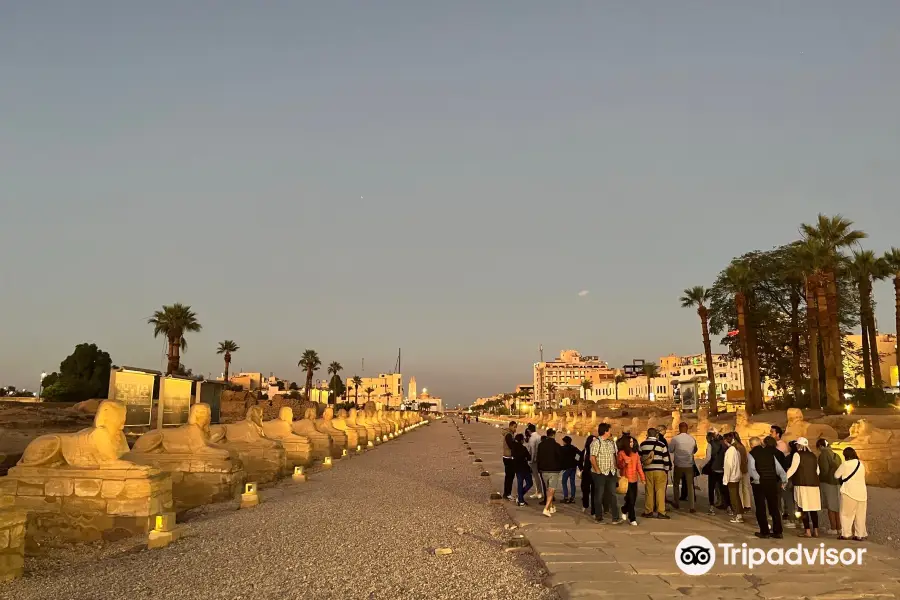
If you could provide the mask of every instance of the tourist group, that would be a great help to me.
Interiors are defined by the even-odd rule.
[[[540,435],[533,423],[517,434],[518,424],[512,420],[503,434],[502,448],[505,473],[503,497],[527,507],[526,495],[543,503],[543,514],[551,518],[556,511],[555,498],[561,488],[563,504],[576,502],[576,474],[581,473],[581,501],[584,513],[590,513],[600,523],[608,512],[612,523],[638,526],[637,509],[638,483],[644,484],[645,502],[641,518],[670,519],[666,506],[695,513],[699,479],[706,476],[710,516],[725,510],[732,523],[744,523],[744,514],[754,510],[759,530],[755,535],[761,538],[782,538],[784,530],[802,528],[802,537],[819,537],[819,511],[827,511],[826,533],[842,539],[866,540],[866,470],[853,448],[847,446],[840,455],[823,439],[816,440],[814,453],[805,437],[785,443],[782,429],[774,425],[766,438],[750,437],[748,450],[738,433],[709,431],[706,438],[706,453],[702,468],[697,465],[698,446],[686,423],[680,423],[679,433],[667,441],[664,428],[650,428],[642,443],[627,432],[617,438],[612,437],[610,424],[600,423],[596,435],[589,435],[583,448],[575,447],[570,436],[564,436],[560,445],[553,428]],[[665,495],[670,482],[674,491],[670,502]],[[625,496],[621,508],[615,496]],[[517,482],[517,496],[513,496],[513,481]]]

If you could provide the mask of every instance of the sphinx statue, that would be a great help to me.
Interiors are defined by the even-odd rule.
[[[367,442],[366,445],[370,442],[375,445],[380,443],[380,431],[375,424],[370,423],[366,418],[364,412],[358,411],[354,408],[349,411],[348,420],[349,423],[356,425],[365,429]]]
[[[813,445],[817,439],[823,438],[831,442],[838,440],[838,434],[834,428],[825,424],[816,424],[807,422],[804,418],[802,411],[797,408],[789,408],[787,411],[787,424],[782,438],[786,441],[791,441],[801,437],[806,437]]]
[[[672,418],[671,428],[673,432],[679,430],[679,426],[682,421],[682,416],[680,410],[675,410],[671,412]]]
[[[331,437],[326,433],[321,432],[315,427],[316,409],[308,405],[304,412],[304,418],[293,422],[292,425],[292,431],[296,434],[303,436],[310,440],[312,447],[312,458],[319,460],[323,460],[329,456],[335,458],[340,457],[342,453],[342,449],[333,444]]]
[[[394,419],[392,414],[386,414],[382,408],[376,411],[376,419],[384,425],[387,430],[385,434],[396,434],[399,430],[398,422]]]
[[[27,538],[38,543],[47,538],[60,538],[71,542],[97,541],[129,535],[146,535],[152,529],[155,516],[171,512],[174,508],[172,475],[150,465],[139,464],[128,459],[129,448],[124,433],[127,409],[123,403],[113,400],[105,400],[99,403],[92,427],[73,433],[59,433],[40,436],[29,443],[16,466],[10,468],[0,484],[0,506],[27,510],[29,523],[26,533]]]
[[[315,420],[314,424],[317,430],[328,435],[331,439],[333,444],[340,452],[339,456],[343,455],[343,450],[348,449],[348,439],[346,433],[338,429],[332,424],[333,414],[333,409],[327,406],[322,417]]]
[[[359,413],[358,420],[361,419],[368,429],[370,426],[374,432],[374,444],[382,443],[388,432],[387,427],[376,419],[376,409],[373,406],[370,410],[368,406]]]
[[[210,425],[211,410],[209,404],[199,403],[191,406],[187,424],[177,427],[150,431],[137,439],[131,453],[162,454],[184,454],[216,460],[231,461],[231,456],[228,450],[211,442]]]
[[[858,450],[860,447],[890,444],[896,430],[879,428],[873,425],[867,419],[860,419],[851,425],[848,438],[844,441],[845,445],[851,446]]]
[[[751,421],[750,417],[744,409],[736,411],[734,431],[738,433],[746,446],[749,446],[749,439],[752,437],[758,437],[762,440],[771,433],[771,423]]]
[[[332,424],[335,428],[344,432],[347,437],[348,449],[354,449],[359,446],[365,447],[367,443],[367,436],[365,428],[350,424],[347,419],[349,413],[344,409],[340,409],[336,418],[332,418]]]
[[[136,468],[135,463],[120,459],[130,450],[123,430],[125,422],[126,410],[125,405],[116,401],[106,400],[101,402],[94,419],[94,426],[75,433],[64,433],[43,435],[29,443],[18,463],[21,466],[98,468],[103,469],[123,469]]]
[[[263,414],[262,406],[255,405],[248,407],[244,421],[210,427],[211,438],[218,439],[227,449],[237,454],[244,464],[248,480],[263,484],[273,482],[288,472],[287,458],[283,444],[279,441],[265,437],[262,420]]]
[[[596,409],[591,411],[591,416],[585,427],[585,435],[589,435],[596,434],[600,421],[597,415]]]
[[[574,432],[575,426],[577,419],[575,411],[567,411],[566,414],[564,430],[568,433]]]
[[[281,406],[278,418],[262,423],[264,434],[267,438],[280,441],[285,449],[288,463],[292,466],[309,466],[313,459],[313,444],[308,436],[295,433],[293,429],[293,409],[288,406]]]
[[[139,437],[127,457],[136,463],[154,466],[171,474],[173,483],[172,491],[176,510],[181,511],[212,503],[231,500],[237,496],[246,478],[242,462],[226,448],[211,442],[210,420],[211,414],[210,405],[203,403],[198,403],[191,406],[187,424],[177,427],[151,431]]]

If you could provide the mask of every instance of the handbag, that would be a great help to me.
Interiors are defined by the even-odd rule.
[[[852,478],[856,473],[858,471],[861,464],[861,461],[857,461],[857,465],[853,471],[848,477],[844,478],[839,478],[838,480],[840,485],[842,485]]]
[[[623,476],[619,476],[617,484],[616,493],[620,495],[625,495],[627,492],[629,484],[627,477]]]

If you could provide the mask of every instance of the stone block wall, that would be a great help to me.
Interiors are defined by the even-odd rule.
[[[126,458],[140,464],[149,465],[169,473],[172,480],[172,492],[176,512],[182,512],[202,505],[230,501],[239,495],[247,478],[240,461],[209,459],[194,455],[138,453],[129,453]]]
[[[173,511],[172,480],[169,474],[150,468],[114,469],[47,468],[18,466],[11,469],[6,477],[0,478],[0,508],[11,507],[28,512],[26,534],[29,539],[39,540],[44,537],[55,536],[74,541],[114,540],[147,533],[152,528],[155,515]]]
[[[26,515],[24,511],[6,510],[0,510],[0,582],[11,580],[22,575],[24,568],[25,529],[26,523]]]

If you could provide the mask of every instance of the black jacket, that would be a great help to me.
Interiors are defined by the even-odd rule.
[[[758,446],[750,450],[750,454],[754,459],[755,467],[760,479],[760,483],[765,482],[769,482],[780,481],[776,468],[776,453],[783,454],[775,449],[762,446]]]
[[[514,441],[512,448],[513,462],[516,472],[520,473],[532,470],[529,463],[531,458],[527,448],[523,444]]]
[[[590,460],[590,447],[595,437],[594,435],[589,435],[586,440],[585,446],[582,452],[581,461],[581,468],[583,473],[591,473],[592,468]]]
[[[537,466],[539,471],[544,472],[560,472],[564,469],[561,448],[554,438],[549,437],[545,437],[538,446],[537,453]]]
[[[564,470],[578,467],[580,462],[580,452],[573,444],[565,445],[565,444],[559,447],[562,455],[563,468]]]

